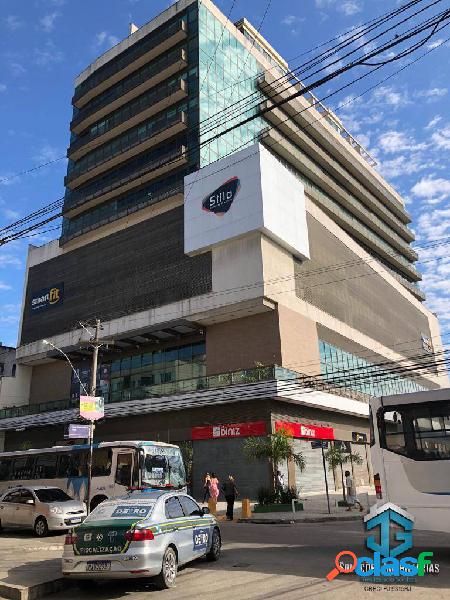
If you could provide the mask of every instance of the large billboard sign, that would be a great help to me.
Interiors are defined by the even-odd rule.
[[[185,254],[193,255],[208,251],[215,246],[247,235],[258,231],[269,237],[300,258],[309,258],[309,249],[303,183],[263,146],[258,143],[207,166],[185,177],[184,238]]]

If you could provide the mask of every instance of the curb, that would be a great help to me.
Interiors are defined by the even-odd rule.
[[[236,521],[242,523],[267,524],[284,524],[307,523],[335,522],[358,521],[362,520],[362,516],[357,515],[333,517],[324,515],[325,516],[305,517],[300,519],[296,518],[279,518],[269,519],[247,518],[241,518]]]
[[[66,589],[74,584],[61,576],[60,578],[28,586],[10,584],[0,581],[0,597],[12,600],[35,600],[56,592]]]

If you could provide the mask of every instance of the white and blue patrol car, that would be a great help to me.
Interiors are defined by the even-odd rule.
[[[201,508],[192,497],[183,492],[175,491],[170,492],[147,489],[132,492],[125,496],[103,502],[77,527],[66,537],[62,561],[62,571],[64,576],[81,582],[94,579],[131,578],[152,577],[161,589],[174,586],[178,567],[203,556],[212,561],[218,560],[221,549],[221,534],[217,521],[206,508]]]

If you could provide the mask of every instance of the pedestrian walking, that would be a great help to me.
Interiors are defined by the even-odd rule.
[[[353,478],[349,471],[345,471],[345,484],[347,492],[347,502],[349,507],[345,510],[350,511],[355,504],[359,505],[360,513],[364,510],[363,506],[357,498],[357,494],[356,489]]]
[[[210,475],[207,471],[204,476],[203,491],[204,489],[203,499],[203,503],[207,503],[211,496],[210,487],[211,481],[211,477]]]
[[[227,520],[232,521],[234,517],[234,505],[238,492],[235,483],[234,477],[230,474],[227,481],[223,484],[222,489],[224,493],[227,504],[227,508],[226,515]]]
[[[215,474],[216,473],[211,473],[210,484],[210,496],[216,503],[219,495],[219,481]]]

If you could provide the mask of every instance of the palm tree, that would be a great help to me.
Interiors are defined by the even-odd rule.
[[[324,455],[329,465],[330,470],[335,470],[339,467],[340,468],[344,502],[347,502],[345,487],[343,465],[349,462],[359,465],[363,463],[363,460],[359,454],[349,451],[343,450],[342,446],[332,445],[325,453]]]
[[[293,460],[302,472],[305,468],[306,464],[302,453],[295,453],[291,445],[292,436],[288,431],[281,429],[274,433],[264,437],[259,437],[247,438],[244,443],[243,449],[244,453],[249,460],[267,460],[271,463],[274,490],[276,487],[276,474],[278,466],[282,461]]]

